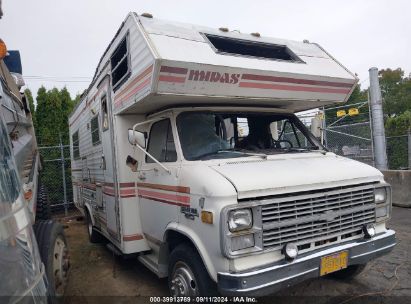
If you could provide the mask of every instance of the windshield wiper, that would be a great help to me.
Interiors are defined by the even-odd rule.
[[[285,148],[286,152],[291,152],[289,151],[296,152],[311,152],[315,151],[316,152],[320,152],[324,154],[327,152],[327,151],[319,149],[319,147],[303,147],[305,148],[298,147],[300,148],[292,147],[288,147],[290,148]]]
[[[265,160],[267,157],[267,155],[263,154],[254,153],[246,152],[241,150],[235,149],[222,149],[207,153],[194,158],[195,160],[199,160],[203,158],[221,153],[233,153],[251,156],[256,156],[263,157]]]

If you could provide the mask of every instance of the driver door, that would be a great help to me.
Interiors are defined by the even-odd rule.
[[[137,184],[140,204],[142,229],[150,242],[151,239],[162,240],[165,228],[169,222],[178,222],[181,206],[189,204],[189,197],[178,192],[183,188],[178,186],[179,182],[177,177],[180,166],[177,160],[177,156],[172,128],[170,119],[167,118],[153,123],[150,129],[148,140],[147,152],[167,168],[171,171],[168,172],[147,155],[142,162],[142,166],[138,172],[138,180]]]

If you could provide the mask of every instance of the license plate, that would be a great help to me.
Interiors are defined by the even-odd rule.
[[[329,256],[322,257],[321,260],[320,275],[322,276],[342,269],[347,268],[348,260],[348,253],[347,251],[343,251]]]

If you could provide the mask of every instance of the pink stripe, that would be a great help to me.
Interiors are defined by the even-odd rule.
[[[159,81],[167,82],[180,83],[184,83],[186,79],[184,78],[186,77],[169,76],[164,75],[160,75],[159,77]]]
[[[121,189],[120,191],[121,195],[135,194],[136,193],[135,189]]]
[[[268,89],[276,90],[295,91],[310,92],[331,93],[348,94],[350,91],[350,89],[337,89],[325,88],[311,87],[301,86],[281,85],[265,83],[241,82],[240,82],[239,87],[249,88]]]
[[[150,83],[150,77],[146,79],[146,80],[141,83],[126,95],[122,98],[117,101],[116,100],[115,107],[116,107],[120,106],[123,102],[123,101],[127,99],[141,90]]]
[[[138,75],[129,83],[128,83],[126,87],[116,94],[115,99],[116,101],[137,83],[143,79],[146,76],[151,73],[153,65],[152,67],[152,65],[148,67],[143,71],[143,72]]]
[[[184,196],[172,194],[156,192],[152,191],[144,190],[138,190],[138,194],[141,195],[149,196],[155,198],[163,199],[168,200],[172,200],[184,203],[185,204],[189,204],[190,202],[190,197],[188,196]]]
[[[338,82],[322,81],[318,80],[302,79],[285,77],[271,76],[261,75],[247,74],[243,74],[242,77],[243,80],[269,81],[272,82],[283,82],[287,83],[304,84],[322,86],[342,87],[351,88],[353,85],[353,83],[344,83]]]

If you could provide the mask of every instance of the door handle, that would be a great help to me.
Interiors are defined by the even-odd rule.
[[[142,173],[138,175],[138,179],[143,180],[147,179],[146,178],[146,177],[145,173]]]

